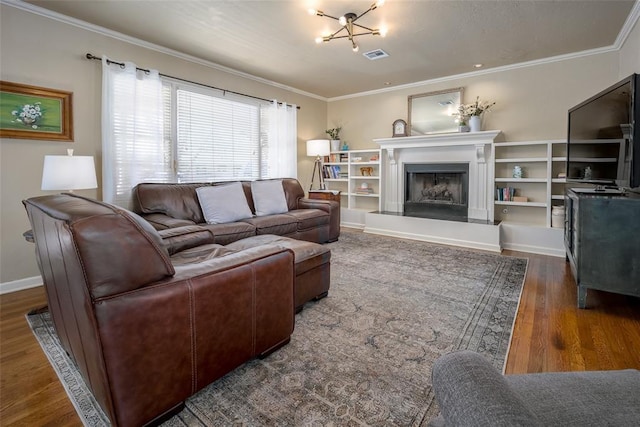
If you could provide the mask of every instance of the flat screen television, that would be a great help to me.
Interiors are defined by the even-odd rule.
[[[593,184],[599,189],[609,188],[630,189],[639,189],[640,181],[640,74],[634,74],[604,90],[569,110],[568,115],[568,133],[566,178],[568,182],[575,182]]]

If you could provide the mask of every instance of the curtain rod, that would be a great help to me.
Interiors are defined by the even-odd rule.
[[[184,82],[213,89],[222,91],[224,93],[229,93],[242,96],[264,101],[268,102],[272,102],[273,100],[268,99],[233,91],[224,89],[209,85],[185,79],[168,75],[161,73],[159,73],[160,76]],[[92,60],[97,60],[102,61],[102,58],[96,56],[90,53],[86,53],[86,58]],[[119,62],[107,59],[107,64],[114,64],[118,65],[124,69],[125,64],[123,62]],[[136,67],[137,70],[149,73],[150,70],[142,68]],[[294,106],[283,102],[277,102],[280,104],[288,106]],[[300,109],[300,106],[296,106],[297,109]]]

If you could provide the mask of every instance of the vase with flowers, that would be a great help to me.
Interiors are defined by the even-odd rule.
[[[497,102],[480,101],[479,96],[478,96],[473,104],[460,104],[457,113],[452,114],[458,117],[459,126],[461,131],[468,131],[463,129],[468,125],[468,129],[473,132],[480,131],[481,129],[481,119],[483,114],[491,109]]]

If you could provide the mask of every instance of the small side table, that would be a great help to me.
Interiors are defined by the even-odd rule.
[[[337,190],[309,190],[309,199],[313,199],[332,200],[338,202],[340,205],[341,199],[341,191]]]

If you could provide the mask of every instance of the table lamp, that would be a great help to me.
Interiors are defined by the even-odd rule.
[[[73,190],[88,189],[97,188],[97,183],[94,160],[93,156],[73,156],[73,149],[67,149],[68,155],[46,155],[44,161],[41,190],[56,190],[73,192]]]
[[[319,189],[324,190],[326,189],[322,172],[322,157],[330,155],[330,141],[326,139],[320,139],[316,140],[307,140],[307,156],[316,156],[310,187],[310,191],[313,187],[316,174],[317,173],[319,180]]]

